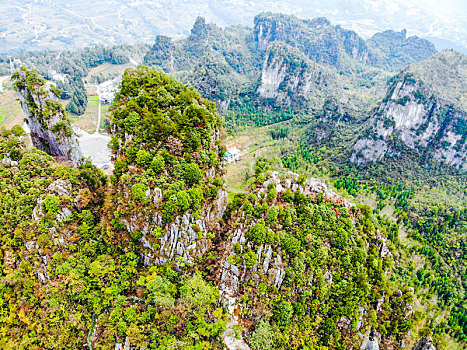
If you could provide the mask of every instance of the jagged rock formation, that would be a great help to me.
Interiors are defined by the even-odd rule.
[[[73,131],[69,122],[66,118],[62,107],[59,102],[56,91],[45,83],[36,71],[21,70],[12,76],[29,129],[32,141],[35,147],[61,160],[69,161],[75,166],[80,165],[83,161],[83,156],[76,136]]]
[[[424,41],[390,33],[373,39],[373,48],[354,32],[333,25],[325,18],[306,20],[280,14],[264,13],[255,17],[254,28],[234,26],[223,29],[208,23],[202,17],[197,18],[189,38],[175,41],[165,36],[157,36],[152,48],[145,57],[145,64],[157,66],[167,72],[172,72],[182,81],[199,89],[203,95],[215,101],[223,114],[228,115],[227,110],[236,112],[248,106],[263,106],[267,109],[282,110],[286,108],[305,113],[308,108],[313,111],[321,111],[325,99],[330,98],[356,112],[352,112],[355,116],[366,114],[366,108],[374,101],[383,97],[389,73],[381,69],[401,69],[403,65],[425,59],[431,52]],[[380,59],[388,46],[404,48],[404,59],[389,67],[387,62]]]
[[[23,344],[46,348],[52,341],[58,348],[77,348],[86,342],[89,348],[123,349],[176,346],[183,348],[209,345],[214,349],[257,349],[268,343],[280,348],[289,348],[289,333],[296,349],[302,344],[335,348],[337,344],[350,348],[362,343],[373,327],[381,345],[394,342],[396,337],[404,337],[411,323],[413,289],[400,287],[390,278],[395,237],[396,225],[373,212],[369,206],[354,206],[318,180],[291,173],[280,174],[268,168],[267,160],[259,160],[249,193],[231,195],[229,206],[223,184],[225,150],[222,144],[221,121],[213,103],[204,99],[195,91],[154,69],[140,67],[125,73],[115,100],[111,123],[114,172],[109,177],[90,164],[74,169],[56,165],[51,157],[34,149],[26,150],[12,135],[0,136],[0,152],[6,165],[0,178],[1,184],[8,192],[2,194],[2,217],[0,257],[2,261],[0,286],[7,297],[0,300],[1,311],[14,322],[2,321],[5,336],[0,339],[0,345],[10,349],[21,333]],[[243,327],[240,340],[230,333]]]
[[[423,337],[413,346],[412,350],[436,350],[436,347],[432,344],[432,340],[431,337]]]
[[[325,18],[317,18],[309,20],[303,20],[292,16],[264,13],[255,17],[254,24],[254,38],[261,50],[266,50],[269,43],[276,41],[282,41],[294,47],[298,48],[311,59],[317,62],[325,63],[342,68],[347,68],[354,62],[392,70],[400,69],[407,65],[427,58],[437,52],[433,44],[426,40],[413,36],[407,38],[405,29],[399,33],[392,31],[387,31],[375,34],[372,38],[366,41],[353,31],[344,29],[338,25],[334,26]]]
[[[319,313],[321,302],[334,307],[334,301],[320,298],[322,292],[335,288],[341,278],[334,268],[324,265],[307,265],[305,255],[313,251],[324,258],[332,250],[335,243],[328,239],[332,234],[328,233],[318,246],[307,246],[308,253],[300,252],[298,238],[300,234],[294,234],[289,222],[279,218],[288,215],[295,210],[300,210],[300,220],[312,219],[313,215],[323,215],[320,205],[327,204],[337,218],[350,213],[349,225],[357,225],[361,214],[354,205],[335,193],[319,180],[313,178],[306,180],[291,172],[280,175],[273,170],[244,201],[243,208],[233,215],[229,210],[224,219],[231,227],[227,234],[228,239],[221,244],[222,258],[218,281],[218,285],[232,319],[227,327],[234,328],[241,323],[246,329],[246,339],[251,339],[253,323],[258,327],[258,320],[269,319],[272,306],[266,302],[267,298],[273,299],[276,294],[278,300],[295,300],[294,307],[298,307],[299,300],[303,300],[312,295],[316,300],[310,304],[317,308],[314,312]],[[373,306],[362,303],[355,306],[354,322],[348,315],[335,316],[336,326],[341,334],[350,334],[361,339],[361,343],[364,349],[371,350],[379,349],[379,342],[390,344],[393,340],[381,336],[376,329],[369,328],[368,317]],[[414,289],[408,289],[403,291],[399,290],[391,295],[382,294],[378,301],[374,303],[374,312],[377,317],[386,317],[384,309],[390,307],[403,319],[410,320],[412,313],[411,298]],[[389,259],[391,255],[387,240],[378,229],[370,241],[381,260]],[[294,207],[291,198],[303,198],[293,203],[314,203],[318,206],[304,208]],[[311,242],[313,234],[302,226],[300,233],[309,232],[306,241]],[[349,344],[343,335],[339,344],[355,345],[355,340]],[[280,316],[274,311],[273,319],[280,322]],[[281,293],[289,293],[287,299],[280,298]],[[277,244],[276,229],[282,243]],[[291,304],[283,301],[284,308]],[[233,207],[239,207],[236,203],[234,198]],[[274,207],[281,213],[278,217]],[[351,244],[350,237],[346,242]],[[251,203],[247,200],[257,200]],[[276,302],[275,307],[280,308]]]
[[[407,32],[405,29],[400,32],[394,32],[393,30],[389,30],[373,35],[366,43],[373,53],[377,63],[377,65],[390,70],[397,70],[414,62],[421,61],[431,56],[437,52],[434,44],[427,40],[414,36],[407,37]]]
[[[127,72],[116,98],[116,103],[119,107],[114,114],[112,130],[113,134],[115,166],[119,180],[114,195],[123,199],[112,209],[118,212],[119,219],[125,227],[125,234],[137,237],[140,245],[140,253],[145,265],[159,265],[174,261],[192,265],[211,248],[212,233],[227,207],[227,192],[222,188],[223,160],[222,135],[219,128],[219,117],[212,104],[176,81],[162,74],[145,68]],[[141,93],[145,98],[134,94],[134,87],[147,86]],[[155,114],[165,110],[167,116],[155,118]],[[144,186],[140,180],[146,176],[151,176]],[[157,90],[153,84],[159,84]],[[158,103],[157,110],[153,103]]]
[[[279,42],[275,42],[268,46],[266,51],[261,74],[260,86],[258,88],[258,92],[261,98],[268,99],[274,99],[278,105],[287,106],[291,106],[292,102],[304,104],[311,89],[324,83],[327,71],[316,64],[307,59],[305,55],[298,50],[286,44]]]
[[[268,44],[274,41],[282,41],[290,45],[298,48],[313,60],[339,67],[345,66],[344,62],[350,58],[362,63],[368,64],[373,62],[374,60],[363,39],[358,36],[354,31],[346,30],[339,26],[332,26],[330,22],[325,18],[318,18],[310,20],[302,20],[293,16],[281,15],[269,13],[264,13],[255,17],[254,22],[254,38],[260,49],[266,50]]]
[[[258,89],[259,97],[264,101],[273,101],[274,105],[281,107],[291,107],[302,111],[308,108],[312,110],[324,110],[329,102],[346,107],[339,107],[348,110],[348,115],[357,115],[356,111],[364,108],[367,98],[360,97],[370,93],[369,88],[360,84],[358,78],[339,73],[335,68],[325,64],[315,62],[310,59],[301,51],[283,42],[275,41],[269,44],[265,52]],[[384,92],[380,83],[373,84],[371,93],[376,97]],[[373,75],[376,81],[380,78],[378,73]],[[359,94],[354,93],[359,90]]]
[[[221,218],[227,206],[227,192],[224,190],[220,190],[217,198],[211,203],[207,203],[203,211],[203,215],[196,217],[191,213],[187,213],[176,217],[172,223],[164,224],[162,220],[162,214],[158,210],[143,208],[139,213],[131,217],[122,219],[127,231],[130,235],[140,233],[142,237],[139,240],[141,247],[140,253],[145,265],[149,266],[154,265],[160,265],[176,261],[182,262],[191,265],[196,263],[197,259],[207,253],[212,246],[210,234],[215,229],[218,222]],[[146,198],[159,204],[162,199],[160,189],[156,188],[153,196],[149,189]]]
[[[397,156],[409,150],[425,161],[432,159],[462,169],[467,161],[467,150],[466,146],[467,132],[466,125],[467,121],[465,99],[465,86],[467,86],[467,57],[459,53],[449,52],[441,52],[421,64],[410,66],[398,75],[389,89],[387,96],[377,109],[372,120],[371,125],[355,145],[351,161],[358,164],[378,161],[386,156],[391,157]]]

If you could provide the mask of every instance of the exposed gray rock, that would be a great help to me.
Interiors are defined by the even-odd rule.
[[[413,347],[412,349],[415,350],[436,350],[436,348],[432,343],[432,338],[430,337],[422,337]]]
[[[379,253],[381,258],[385,258],[391,255],[391,252],[388,245],[387,244],[387,239],[383,237],[381,232],[379,231],[378,231],[375,236],[376,243],[379,249]]]
[[[382,296],[379,300],[378,299],[376,310],[377,313],[379,313],[384,302],[385,298],[384,292]]]
[[[39,221],[44,215],[42,211],[42,204],[44,201],[44,199],[38,198],[36,202],[36,206],[34,207],[32,215],[32,219],[36,221]]]
[[[440,163],[448,164],[461,169],[467,164],[467,146],[463,135],[462,126],[467,117],[466,107],[461,95],[463,90],[456,87],[449,87],[453,83],[440,81],[430,84],[426,84],[431,78],[417,72],[417,65],[410,66],[399,74],[388,92],[387,96],[379,106],[374,115],[369,128],[365,133],[367,136],[361,137],[354,146],[350,160],[355,163],[360,164],[377,161],[385,157],[393,157],[399,155],[405,148],[424,157],[428,156]],[[458,73],[451,79],[462,85],[467,83],[467,75],[464,70],[467,65],[467,57],[461,59],[443,60],[449,62],[442,70],[447,73],[453,71]],[[441,53],[438,55],[449,55],[449,53]]]
[[[378,340],[379,334],[376,330],[372,329],[364,340],[362,347],[362,349],[367,350],[378,350],[380,349]]]
[[[39,83],[35,87],[25,82],[28,72],[21,70],[17,72],[19,76],[15,81],[17,87],[17,91],[30,133],[31,138],[35,147],[53,156],[62,157],[69,161],[75,166],[80,165],[83,161],[83,155],[80,148],[77,137],[72,130],[71,126],[65,117],[64,111],[60,104],[57,96],[51,91],[49,86]]]
[[[47,190],[51,192],[54,192],[59,195],[65,195],[70,196],[70,192],[72,188],[71,184],[70,184],[65,181],[61,179],[58,179],[53,182],[48,186]]]
[[[128,335],[125,339],[125,343],[123,349],[126,350],[130,350],[130,343]]]
[[[329,270],[324,273],[324,278],[327,284],[332,285],[333,281],[332,278],[332,274]]]
[[[57,220],[62,221],[69,217],[72,213],[70,209],[66,208],[63,208],[56,216]]]
[[[12,159],[7,156],[5,156],[2,160],[1,166],[2,165],[4,167],[10,167],[11,165]]]
[[[271,245],[268,245],[266,249],[265,248],[265,252],[263,264],[263,269],[264,273],[267,273],[269,268],[270,260],[271,262],[272,253],[272,249]]]

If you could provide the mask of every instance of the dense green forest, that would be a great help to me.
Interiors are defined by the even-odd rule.
[[[88,48],[72,52],[24,53],[0,57],[0,69],[8,73],[10,62],[36,69],[59,88],[53,91],[68,101],[66,111],[81,116],[89,104],[84,80],[92,69],[107,64],[126,65],[137,55],[148,65],[126,70],[109,111],[107,126],[112,167],[105,173],[87,161],[75,169],[32,147],[20,126],[0,132],[0,314],[0,348],[41,349],[116,349],[124,347],[143,349],[221,349],[235,336],[252,349],[358,349],[376,341],[380,349],[395,349],[428,336],[437,349],[463,349],[467,341],[467,209],[465,72],[466,56],[449,50],[437,54],[431,42],[388,30],[367,40],[324,19],[302,20],[293,16],[265,13],[255,17],[254,27],[232,26],[221,28],[198,17],[188,38],[177,40],[158,35],[154,44]],[[226,135],[230,145],[241,147],[243,161],[225,165]],[[243,183],[227,193],[229,173],[244,173]],[[262,143],[276,147],[273,155],[256,146]],[[252,144],[238,141],[251,132]],[[97,74],[92,84],[108,77]],[[30,76],[45,84],[36,72]]]

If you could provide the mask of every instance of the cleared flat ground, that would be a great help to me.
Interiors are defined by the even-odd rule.
[[[21,106],[16,93],[12,88],[11,81],[8,79],[3,81],[3,92],[0,93],[0,125],[9,128],[17,124],[22,126],[24,118],[24,114],[21,108]]]

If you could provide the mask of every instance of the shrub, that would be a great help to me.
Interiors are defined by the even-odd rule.
[[[164,222],[167,223],[171,222],[174,218],[174,214],[177,212],[178,208],[178,201],[177,197],[174,193],[173,195],[169,197],[167,201],[163,203],[162,210],[162,217]]]
[[[151,164],[152,157],[151,153],[145,150],[141,149],[137,152],[135,161],[137,165],[145,169]]]
[[[12,134],[17,135],[15,136],[20,136],[25,134],[25,132],[23,128],[19,125],[14,125],[11,130]]]
[[[52,195],[48,195],[45,199],[43,203],[44,209],[46,210],[47,214],[53,215],[53,216],[57,214],[60,209],[60,198],[56,196]]]
[[[219,297],[219,292],[216,287],[211,286],[205,282],[199,273],[195,273],[192,277],[185,282],[180,288],[180,300],[183,305],[191,306],[200,311],[207,308],[210,305],[216,303]]]
[[[216,186],[214,186],[210,185],[205,188],[205,196],[208,198],[214,199],[217,198],[219,190]]]
[[[247,235],[248,238],[253,241],[261,244],[265,243],[267,238],[268,230],[263,219],[260,219],[255,225],[248,230]]]
[[[146,287],[152,295],[152,302],[158,307],[173,307],[175,300],[174,296],[176,292],[176,287],[168,280],[164,277],[157,275],[153,274],[152,276],[149,276],[146,285]]]
[[[285,326],[289,324],[293,315],[294,309],[293,311],[293,307],[291,303],[287,301],[283,301],[277,305],[274,313],[274,317],[279,325],[281,326]]]
[[[119,160],[116,161],[114,167],[114,175],[118,177],[120,177],[121,176],[123,172],[125,172],[129,170],[128,165],[125,161],[119,159]]]
[[[114,137],[112,137],[110,142],[109,143],[107,147],[110,149],[115,151],[119,149],[119,142],[118,138]]]
[[[250,214],[253,210],[253,206],[251,202],[250,202],[247,198],[243,204],[243,212],[246,214]]]
[[[267,199],[270,201],[272,201],[276,199],[277,195],[277,191],[274,186],[273,188],[272,186],[271,190],[270,188],[267,194]]]
[[[160,155],[156,155],[152,160],[150,167],[156,174],[159,174],[163,172],[165,168],[165,162],[164,157]]]
[[[138,183],[133,185],[131,191],[135,198],[140,201],[144,201],[146,198],[146,190],[147,190],[146,186],[140,183]]]
[[[188,191],[183,190],[185,191],[181,191],[176,194],[177,201],[177,205],[178,205],[180,211],[183,212],[187,211],[190,208],[191,204],[191,199]]]
[[[257,262],[258,256],[252,249],[249,250],[243,254],[243,257],[245,261],[246,266],[250,268],[254,266]]]
[[[262,320],[256,326],[254,331],[251,335],[249,339],[249,344],[252,350],[265,350],[274,349],[275,335],[270,326],[266,321]]]
[[[198,164],[194,163],[190,163],[183,169],[183,173],[182,175],[185,181],[190,185],[198,184],[201,180],[203,175],[201,170],[198,165]]]
[[[204,198],[202,189],[200,188],[191,188],[193,189],[189,189],[188,192],[190,196],[192,205],[191,206],[193,210],[195,210],[199,209]]]
[[[299,240],[292,236],[287,234],[283,238],[281,244],[283,249],[289,254],[293,256],[295,256],[299,253],[301,245]]]
[[[272,206],[268,209],[267,214],[267,220],[269,224],[271,224],[275,222],[277,220],[279,212],[276,206]]]

